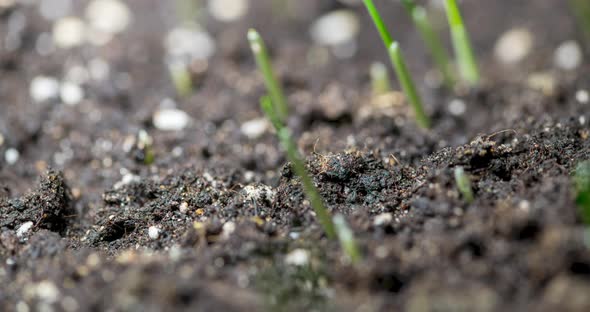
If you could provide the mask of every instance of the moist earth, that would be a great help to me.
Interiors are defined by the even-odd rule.
[[[320,15],[345,6],[337,1],[302,1],[298,17],[281,19],[270,16],[269,3],[257,0],[244,20],[228,25],[209,20],[207,26],[219,40],[219,53],[211,60],[192,96],[177,97],[165,67],[162,38],[175,21],[161,1],[128,1],[136,19],[127,32],[113,39],[105,49],[58,50],[49,57],[38,56],[33,39],[52,25],[26,5],[0,13],[0,34],[3,38],[13,13],[27,16],[24,42],[16,53],[0,50],[1,156],[11,147],[20,150],[20,157],[14,165],[0,159],[0,303],[4,311],[171,311],[232,311],[255,310],[286,311],[501,311],[505,310],[590,311],[590,235],[576,208],[572,175],[577,163],[590,158],[588,106],[579,96],[589,85],[589,69],[585,64],[569,72],[552,66],[552,53],[557,45],[578,35],[566,6],[556,1],[464,1],[465,14],[486,78],[480,87],[452,92],[418,81],[434,123],[429,131],[418,128],[398,91],[378,97],[371,96],[367,68],[372,60],[385,60],[379,39],[362,6],[346,6],[361,15],[361,36],[358,55],[349,60],[332,60],[320,67],[307,65],[308,24]],[[246,43],[244,29],[254,25],[267,39],[280,77],[285,84],[293,111],[289,121],[310,173],[331,212],[345,215],[363,254],[362,262],[352,265],[336,241],[327,240],[293,171],[270,128],[254,139],[241,132],[241,124],[262,116],[257,101],[264,88]],[[104,57],[112,67],[109,79],[85,84],[87,99],[72,107],[54,100],[30,104],[28,81],[39,74],[61,76],[74,64],[84,64],[92,57]],[[515,69],[498,66],[490,50],[503,31],[525,25],[539,36],[533,54]],[[428,76],[429,58],[400,5],[382,5],[390,22],[399,21],[399,39],[418,78]],[[152,123],[152,115],[168,97],[192,117],[190,125],[179,131],[161,131]],[[475,201],[467,203],[455,184],[454,169],[461,166],[471,178]],[[143,129],[153,138],[153,161],[146,161],[148,152],[137,139]],[[541,72],[552,83],[548,89],[530,83],[530,75]],[[449,109],[449,103],[465,103],[465,111],[458,115]],[[132,87],[117,88],[116,77],[132,79]]]

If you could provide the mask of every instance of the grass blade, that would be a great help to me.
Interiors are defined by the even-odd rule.
[[[456,183],[458,188],[464,199],[467,203],[472,203],[474,200],[474,196],[472,188],[470,179],[465,172],[463,167],[456,167],[454,173]]]
[[[402,2],[407,11],[421,35],[434,60],[437,67],[442,76],[447,87],[451,89],[454,87],[455,79],[451,66],[450,59],[439,36],[438,36],[428,18],[426,10],[421,6],[417,6],[413,0],[402,0]]]
[[[480,77],[478,66],[471,44],[468,33],[466,29],[458,6],[456,0],[445,0],[445,7],[451,33],[452,40],[460,71],[463,79],[471,85],[476,85],[479,83]]]
[[[414,111],[416,120],[419,126],[426,128],[430,128],[430,120],[424,110],[421,98],[418,93],[413,80],[410,74],[403,56],[397,42],[393,42],[389,48],[389,52],[392,63],[405,94]]]
[[[264,78],[267,90],[275,109],[277,115],[281,121],[286,121],[288,114],[288,108],[286,99],[282,88],[275,75],[267,50],[266,46],[262,38],[256,30],[250,29],[247,36],[250,44],[251,49],[255,57],[258,66]]]
[[[341,247],[348,256],[353,264],[358,263],[362,258],[362,257],[355,239],[353,232],[348,225],[343,215],[338,214],[334,216],[333,220],[336,230],[337,235],[340,241]]]
[[[278,136],[284,149],[286,150],[288,160],[291,162],[295,174],[300,177],[302,186],[308,200],[309,200],[318,220],[322,226],[327,236],[331,239],[337,238],[335,227],[328,211],[324,204],[323,200],[306,169],[305,164],[300,155],[288,129],[286,128],[282,128],[278,130]]]
[[[393,43],[393,39],[379,13],[372,0],[364,0],[364,3],[383,41],[386,49]]]
[[[590,225],[590,161],[583,161],[577,165],[574,178],[576,193],[576,202],[578,206],[583,220],[586,225]]]
[[[576,19],[579,28],[585,42],[586,47],[590,50],[590,1],[586,0],[569,0],[570,7],[572,12]]]

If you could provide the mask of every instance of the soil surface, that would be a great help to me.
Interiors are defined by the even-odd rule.
[[[166,65],[163,37],[178,22],[171,1],[126,1],[135,18],[129,28],[103,46],[88,45],[39,56],[37,36],[51,30],[51,23],[40,16],[36,5],[21,3],[0,12],[0,40],[9,36],[10,23],[25,19],[18,50],[0,49],[0,311],[334,311],[590,311],[590,237],[575,204],[571,173],[579,162],[590,158],[587,91],[590,87],[588,62],[568,71],[557,69],[552,58],[561,42],[579,39],[573,18],[562,0],[464,1],[462,5],[485,79],[479,88],[448,91],[428,83],[432,65],[428,54],[400,4],[390,0],[379,4],[402,45],[434,123],[432,130],[418,128],[397,91],[377,98],[371,96],[368,68],[375,59],[386,63],[386,55],[364,8],[331,0],[299,0],[284,17],[272,10],[272,1],[253,1],[246,17],[228,24],[208,17],[201,22],[216,40],[217,48],[189,98],[177,96]],[[332,213],[344,213],[362,250],[363,261],[352,266],[336,241],[327,240],[271,129],[252,139],[241,131],[243,123],[262,117],[257,100],[265,91],[244,35],[247,27],[256,27],[267,40],[279,76],[285,84],[292,110],[289,122],[313,178]],[[357,12],[361,23],[357,54],[349,59],[330,58],[321,65],[309,64],[309,25],[320,16],[341,7]],[[88,67],[97,57],[111,66],[106,80],[88,80],[83,86],[86,97],[76,105],[67,105],[54,98],[38,104],[29,97],[30,80],[38,76],[64,77],[74,66]],[[535,37],[532,53],[517,65],[503,66],[494,57],[495,40],[514,27],[527,27]],[[188,127],[178,131],[161,131],[151,119],[166,98],[191,117]],[[472,179],[475,200],[468,204],[457,189],[453,170],[461,165]],[[146,161],[148,151],[136,140],[142,129],[153,139],[153,163]],[[87,1],[75,1],[73,15],[83,16]],[[4,156],[10,148],[20,153],[16,163]],[[466,110],[458,114],[450,106],[463,103]]]

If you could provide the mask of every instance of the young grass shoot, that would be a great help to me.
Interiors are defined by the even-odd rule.
[[[466,82],[472,86],[477,85],[480,79],[479,69],[477,63],[471,44],[468,33],[465,26],[458,6],[456,0],[445,0],[445,7],[451,33],[451,37],[461,75]]]
[[[364,0],[364,3],[388,51],[397,76],[410,104],[414,110],[416,121],[418,125],[424,128],[430,128],[430,120],[424,110],[421,98],[417,91],[415,85],[399,47],[398,43],[393,41],[392,37],[372,0]]]
[[[279,119],[284,122],[288,116],[288,108],[286,99],[281,85],[277,79],[271,64],[266,46],[262,38],[256,30],[250,29],[247,36],[250,44],[251,49],[255,57],[258,67],[264,78],[267,90],[275,108],[276,113]]]
[[[333,221],[336,229],[336,232],[340,242],[342,250],[346,253],[352,264],[357,264],[362,258],[361,253],[358,247],[355,239],[354,234],[348,225],[343,215],[338,214],[333,217]]]
[[[413,21],[413,22],[420,33],[422,38],[430,52],[438,69],[442,76],[445,84],[448,88],[453,89],[455,81],[455,79],[451,65],[450,59],[441,39],[434,29],[429,19],[425,8],[416,4],[414,0],[402,0],[402,3]]]
[[[586,0],[569,0],[570,7],[573,15],[574,15],[579,28],[582,35],[585,41],[586,46],[590,51],[590,1]]]
[[[590,226],[590,160],[586,160],[578,164],[576,168],[574,177],[576,196],[576,203],[578,206],[582,219],[586,225]]]
[[[468,203],[472,203],[474,200],[474,196],[471,184],[471,181],[469,177],[465,172],[463,167],[456,167],[454,171],[454,175],[457,187],[459,190],[464,200]]]
[[[379,62],[374,62],[370,67],[371,87],[373,96],[377,96],[385,94],[391,91],[390,79],[385,65]]]

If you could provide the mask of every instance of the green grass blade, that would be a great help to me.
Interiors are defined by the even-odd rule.
[[[454,87],[455,79],[450,63],[450,59],[439,36],[435,31],[428,17],[426,10],[422,6],[417,6],[413,0],[401,0],[420,33],[435,62],[436,65],[442,76],[447,87],[451,89]]]
[[[474,196],[472,188],[470,179],[465,172],[463,167],[456,167],[454,173],[456,183],[458,188],[464,199],[467,203],[472,203],[474,200]]]
[[[250,29],[247,36],[250,44],[251,49],[255,57],[258,66],[264,78],[267,90],[272,100],[276,113],[281,120],[284,121],[288,118],[288,108],[286,99],[282,88],[275,75],[267,50],[266,46],[262,38],[256,30]]]
[[[579,28],[585,42],[587,48],[590,49],[590,1],[586,0],[569,0],[570,7],[572,12],[576,19]]]
[[[393,43],[393,39],[379,13],[372,0],[364,0],[364,3],[383,41],[386,49]]]
[[[590,226],[590,161],[587,160],[582,162],[577,165],[574,178],[576,193],[576,202],[579,208],[580,213],[585,224]]]
[[[285,126],[281,120],[277,114],[274,107],[273,106],[271,98],[267,95],[260,97],[260,106],[262,110],[270,121],[271,121],[271,123],[277,131]]]
[[[476,85],[479,83],[480,77],[478,66],[471,44],[468,33],[466,29],[458,6],[456,0],[445,0],[445,5],[447,17],[450,26],[451,36],[457,60],[461,74],[465,81],[472,85]]]
[[[334,224],[319,192],[314,184],[312,179],[305,168],[305,164],[300,155],[288,129],[286,128],[281,128],[278,132],[279,138],[283,147],[286,151],[289,160],[296,175],[300,177],[303,189],[315,212],[317,218],[327,236],[331,239],[337,238]]]
[[[333,220],[336,230],[337,235],[340,241],[341,247],[348,256],[353,264],[358,263],[362,258],[361,253],[356,242],[353,232],[348,225],[343,215],[338,214],[334,216]]]
[[[414,110],[416,120],[419,125],[424,128],[430,128],[430,120],[425,112],[420,95],[418,93],[413,80],[410,74],[403,56],[397,42],[393,42],[389,48],[389,52],[392,63],[408,101]]]

